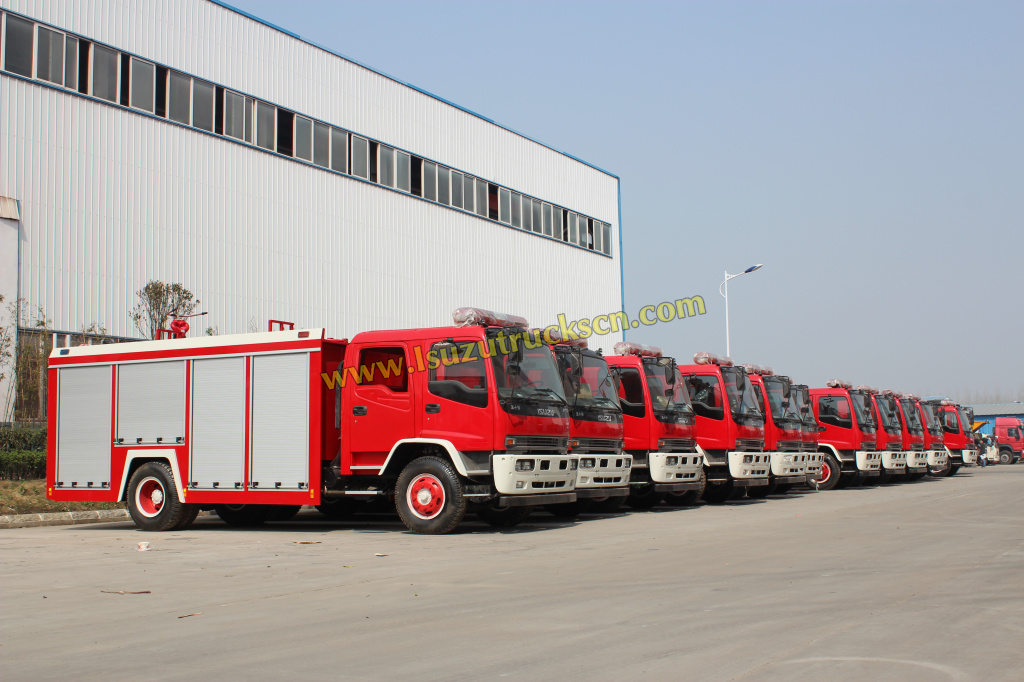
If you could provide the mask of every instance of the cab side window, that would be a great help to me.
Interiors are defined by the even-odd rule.
[[[1014,439],[1018,439],[1020,436],[1019,432],[1017,428],[1010,427],[1007,432],[1008,438]]]
[[[717,376],[709,376],[691,375],[686,378],[686,385],[695,415],[707,418],[719,420],[724,419],[724,413],[721,387]]]
[[[846,397],[840,396],[821,396],[818,403],[819,409],[818,419],[820,423],[835,426],[841,428],[852,428],[852,424],[849,401]]]
[[[456,402],[476,407],[486,407],[488,403],[487,378],[485,361],[478,352],[459,351],[459,346],[449,343],[439,343],[433,345],[427,355],[429,371],[428,380],[428,391],[432,394]]]
[[[359,356],[359,364],[357,368],[358,383],[363,386],[372,385],[378,385],[383,386],[394,392],[408,392],[408,374],[404,350],[400,347],[380,347],[363,349]]]
[[[645,404],[643,388],[643,380],[637,368],[623,367],[619,369],[619,380],[618,391],[622,410],[625,415],[641,418],[645,416]]]
[[[946,410],[943,415],[943,427],[946,432],[954,434],[959,433],[959,425],[955,413]]]

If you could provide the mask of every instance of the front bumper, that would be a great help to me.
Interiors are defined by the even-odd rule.
[[[946,450],[942,449],[943,450],[930,450],[926,451],[927,462],[929,467],[945,467],[949,460],[949,456]]]
[[[965,465],[970,466],[977,465],[978,461],[978,451],[975,449],[965,449],[961,451],[962,460]]]
[[[892,472],[901,472],[905,471],[907,462],[907,453],[903,451],[887,451],[881,451],[882,458],[881,459],[883,469]]]
[[[703,456],[698,453],[688,453],[662,452],[650,452],[648,459],[649,474],[651,481],[657,484],[671,484],[699,482],[699,478],[703,463]]]
[[[771,468],[770,453],[760,452],[747,452],[731,451],[727,453],[730,474],[734,480],[751,479],[766,479]]]
[[[907,457],[906,466],[908,473],[916,473],[927,472],[928,466],[928,456],[926,451],[920,450],[911,450],[906,453]]]
[[[578,487],[575,489],[576,499],[583,499],[613,497],[624,497],[629,495],[630,491],[629,487],[593,488],[582,488]]]
[[[525,453],[521,454],[492,455],[492,472],[495,488],[501,495],[532,495],[570,492],[574,490],[577,476],[578,456],[574,455]],[[529,471],[516,471],[516,460],[533,460],[533,469]]]
[[[811,453],[805,453],[807,458],[805,462],[805,474],[809,477],[808,480],[814,479],[820,476],[824,460],[824,453],[818,452]]]
[[[770,452],[770,458],[771,472],[780,483],[783,477],[795,477],[799,480],[803,479],[806,473],[805,453],[795,452]],[[796,481],[785,481],[788,482],[798,482]]]
[[[632,456],[621,454],[601,454],[579,453],[580,464],[578,469],[575,489],[579,491],[585,489],[597,489],[595,496],[607,495],[606,490],[614,488],[623,488],[628,485],[630,478]],[[588,460],[592,460],[594,466],[583,466]]]
[[[863,473],[873,471],[877,473],[881,467],[882,453],[877,451],[869,451],[857,450],[855,454],[856,465],[859,472]]]

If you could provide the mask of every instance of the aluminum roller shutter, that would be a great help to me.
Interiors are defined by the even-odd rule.
[[[59,488],[90,488],[109,489],[111,465],[111,421],[112,377],[110,365],[89,367],[65,368],[58,369],[58,416],[56,480]]]
[[[191,430],[190,435],[191,454],[189,476],[191,487],[203,489],[241,489],[244,481],[245,447],[246,370],[244,357],[193,360],[192,368]]]
[[[257,356],[252,357],[252,392],[250,485],[260,490],[295,490],[308,488],[309,388],[309,355],[304,353]]]
[[[160,437],[163,444],[175,444],[179,438],[184,441],[185,381],[185,360],[180,361],[154,362],[118,365],[117,436],[123,444],[155,444]]]

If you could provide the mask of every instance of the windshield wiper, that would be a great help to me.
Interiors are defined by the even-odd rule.
[[[536,400],[540,398],[537,394],[539,394],[564,405],[568,405],[564,398],[557,394],[553,389],[545,387],[535,387],[533,390],[533,395],[525,395],[522,397],[526,400]]]

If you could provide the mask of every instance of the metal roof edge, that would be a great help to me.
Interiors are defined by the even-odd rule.
[[[569,153],[540,141],[517,130],[497,122],[492,119],[421,88],[327,47],[307,39],[295,33],[231,5],[223,0],[207,0],[207,1],[257,22],[291,37],[395,82],[480,119],[532,142],[585,165],[618,180],[619,176]]]

